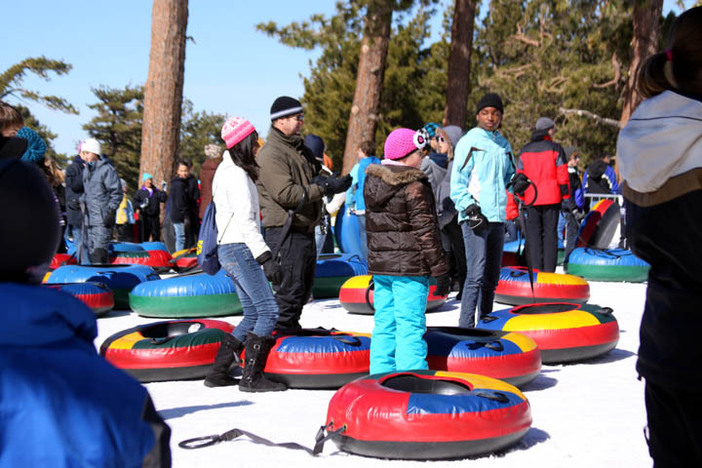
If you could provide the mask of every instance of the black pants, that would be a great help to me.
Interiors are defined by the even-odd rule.
[[[316,264],[316,247],[314,233],[304,233],[291,231],[281,245],[278,255],[283,276],[281,284],[273,285],[275,296],[279,309],[278,327],[287,328],[300,328],[299,321],[303,307],[311,294],[314,280]],[[282,227],[265,228],[265,240],[271,251],[275,251],[280,243],[282,232]]]
[[[557,261],[557,250],[558,246],[557,237],[557,225],[560,208],[560,204],[527,207],[526,231],[527,247],[533,268],[547,272],[555,272]]]
[[[153,216],[142,214],[141,219],[143,230],[143,236],[142,241],[147,242],[151,240],[150,238],[153,234],[153,241],[160,241],[160,224],[158,215]]]
[[[700,404],[702,392],[667,388],[646,381],[645,397],[648,421],[648,438],[649,452],[654,461],[654,468],[697,466],[702,466],[702,405]]]
[[[459,286],[459,294],[462,293],[467,271],[466,266],[465,245],[463,239],[462,230],[458,224],[456,215],[453,220],[446,225],[441,231],[441,240],[443,249],[448,255],[450,266],[450,274],[453,280],[458,282]]]

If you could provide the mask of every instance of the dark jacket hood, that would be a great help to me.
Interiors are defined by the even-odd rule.
[[[595,161],[588,166],[587,170],[589,177],[590,177],[596,180],[599,180],[605,172],[606,168],[609,167],[607,163],[600,159]]]
[[[376,194],[377,198],[373,197],[371,200],[366,199],[367,206],[382,206],[398,192],[410,183],[423,180],[428,182],[427,175],[420,170],[407,166],[393,165],[371,164],[366,168],[366,174],[378,177],[390,187],[382,193]]]

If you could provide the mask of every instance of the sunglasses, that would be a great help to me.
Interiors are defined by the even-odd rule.
[[[444,137],[442,136],[438,136],[435,138],[437,142],[442,143],[444,143],[446,141]]]
[[[297,121],[303,121],[304,119],[304,114],[297,114],[295,117]]]

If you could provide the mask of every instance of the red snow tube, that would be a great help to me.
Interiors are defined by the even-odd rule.
[[[368,374],[370,357],[370,336],[362,334],[350,333],[320,329],[302,329],[284,333],[275,333],[276,342],[268,357],[264,371],[267,377],[273,380],[285,383],[289,388],[337,388],[358,377]]]
[[[533,270],[533,298],[527,267],[503,267],[500,272],[499,282],[495,292],[495,301],[512,305],[527,304],[537,302],[541,303],[558,302],[565,302],[586,303],[590,296],[589,283],[581,277],[567,274],[552,273]]]
[[[77,260],[76,260],[75,256],[63,253],[57,253],[53,256],[48,270],[52,271],[61,266],[66,265],[72,265],[77,264]]]
[[[348,312],[360,314],[374,314],[373,300],[374,298],[374,288],[371,283],[372,275],[360,275],[348,279],[342,286],[339,292],[339,302]],[[433,281],[431,282],[427,299],[427,311],[432,311],[438,308],[446,302],[447,296],[441,296],[435,295],[436,286]]]
[[[216,354],[227,333],[231,333],[235,327],[226,322],[215,320],[178,320],[153,323],[132,328],[111,336],[101,345],[100,354],[108,361],[143,382],[179,380],[204,378],[214,362]]]
[[[523,386],[535,379],[541,371],[541,355],[536,342],[522,333],[455,327],[428,327],[424,337],[428,347],[427,361],[430,369],[478,374],[503,380],[512,385]]]
[[[590,304],[558,303],[525,305],[492,312],[480,320],[479,327],[486,329],[519,332],[533,339],[541,350],[542,362],[548,364],[578,361],[599,356],[615,348],[619,338],[619,327],[616,319],[612,314],[612,309]]]
[[[42,284],[43,287],[59,290],[68,293],[72,295],[80,300],[93,310],[96,316],[100,317],[105,315],[114,308],[114,298],[113,293],[105,284],[96,282],[85,282],[83,283],[64,283]]]
[[[532,423],[529,401],[518,389],[502,381],[478,375],[436,371],[407,371],[372,375],[349,383],[337,391],[329,403],[326,428],[332,439],[341,450],[365,456],[396,459],[417,459],[422,460],[469,457],[493,452],[514,444],[526,434]]]
[[[596,203],[589,213],[585,217],[579,230],[576,247],[592,247],[602,249],[608,248],[612,240],[620,221],[620,207],[618,203],[611,199],[603,199]]]
[[[111,264],[135,264],[148,266],[153,268],[160,272],[162,272],[170,270],[172,266],[171,262],[172,258],[170,254],[161,250],[143,251],[115,252],[114,257],[111,258]]]

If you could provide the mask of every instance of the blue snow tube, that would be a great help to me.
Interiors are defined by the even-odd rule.
[[[580,276],[588,280],[594,281],[617,282],[643,282],[647,280],[650,265],[637,257],[630,251],[625,249],[599,249],[578,247],[573,251],[566,266],[568,274]]]
[[[129,295],[130,308],[139,315],[147,317],[172,318],[194,318],[224,316],[239,314],[243,312],[233,281],[227,276],[225,270],[221,269],[216,275],[198,274],[187,274],[157,281],[141,284],[134,288]]]
[[[135,265],[124,264],[120,265],[85,266],[81,265],[70,265],[62,266],[53,271],[46,282],[47,284],[92,282],[103,283],[112,290],[114,295],[115,309],[129,309],[129,292],[140,283],[153,281],[161,279],[156,271],[150,267],[142,265]]]
[[[141,244],[126,242],[111,242],[108,247],[108,251],[110,256],[114,256],[118,253],[133,252],[145,252],[144,246],[143,248]]]
[[[337,213],[335,225],[335,232],[337,243],[342,252],[349,254],[356,254],[363,257],[363,252],[359,229],[358,217],[347,210],[344,203]]]
[[[313,292],[314,298],[338,298],[341,287],[345,281],[352,277],[367,274],[367,263],[360,255],[356,254],[321,254],[317,260]]]
[[[140,244],[143,248],[144,250],[148,251],[161,250],[167,252],[169,252],[166,246],[163,242],[157,241],[152,241],[148,242],[143,242]]]

